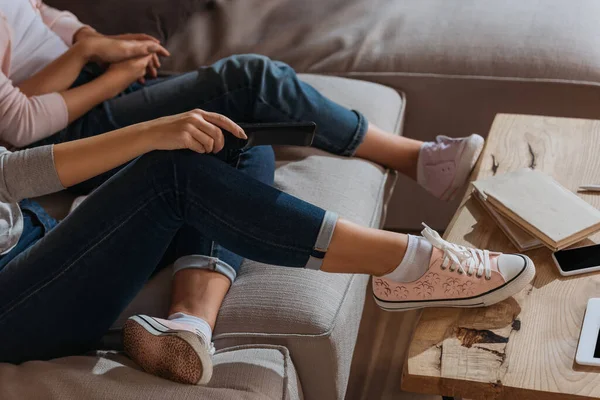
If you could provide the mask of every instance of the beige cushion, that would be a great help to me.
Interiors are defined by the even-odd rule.
[[[269,399],[278,400],[299,400],[303,398],[295,370],[286,348],[275,346],[247,346],[232,348],[217,353],[214,358],[214,373],[213,378],[207,387],[178,384],[143,372],[132,362],[122,355],[109,352],[99,352],[97,356],[87,356],[69,357],[45,362],[37,361],[25,363],[19,366],[0,364],[0,397],[4,400],[42,399],[139,400],[160,400],[167,399],[190,400],[225,400],[236,399],[259,400]]]

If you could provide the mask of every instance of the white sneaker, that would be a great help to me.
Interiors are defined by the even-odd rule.
[[[202,334],[190,325],[143,315],[135,315],[127,320],[123,328],[123,341],[125,352],[143,369],[147,372],[157,376],[181,383],[199,385],[207,384],[211,380],[213,370],[212,357],[215,351],[214,346],[204,338]]]
[[[459,189],[464,186],[480,155],[484,145],[484,139],[475,133],[465,138],[452,138],[445,136],[437,136],[436,141],[424,143],[420,151],[417,169],[417,182],[428,191],[442,200],[449,201],[455,197]]]

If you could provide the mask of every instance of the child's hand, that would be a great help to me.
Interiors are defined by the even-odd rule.
[[[153,54],[150,54],[130,59],[123,61],[110,64],[110,65],[105,74],[111,75],[110,83],[115,85],[115,95],[126,89],[131,84],[139,80],[144,78],[149,64],[151,64],[153,59]]]

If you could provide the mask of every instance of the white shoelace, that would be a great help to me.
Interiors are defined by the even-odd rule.
[[[470,276],[476,272],[476,277],[480,277],[485,274],[486,279],[491,279],[491,270],[489,252],[488,250],[475,249],[451,243],[445,240],[434,230],[423,223],[425,228],[422,232],[423,237],[431,243],[435,247],[443,251],[444,257],[441,268],[445,269],[449,267],[450,271],[457,270]]]

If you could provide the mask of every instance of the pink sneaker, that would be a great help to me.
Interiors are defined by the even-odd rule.
[[[444,136],[437,136],[436,142],[427,142],[421,147],[417,168],[417,182],[435,196],[445,201],[452,200],[456,195],[458,190],[465,184],[481,153],[484,143],[484,139],[475,133],[465,138],[451,138]]]
[[[508,298],[525,288],[532,280],[535,274],[534,264],[527,256],[498,253],[461,246],[443,240],[438,233],[425,225],[422,235],[433,245],[428,271],[419,279],[408,283],[398,282],[381,277],[373,277],[373,290],[375,301],[382,309],[390,311],[401,311],[413,309],[433,307],[480,307],[492,305]]]
[[[143,315],[135,315],[127,320],[123,328],[123,341],[125,352],[141,367],[148,373],[180,383],[201,385],[206,384],[210,381],[212,374],[212,362],[211,357],[214,353],[214,346],[205,340],[204,336],[189,325]]]

